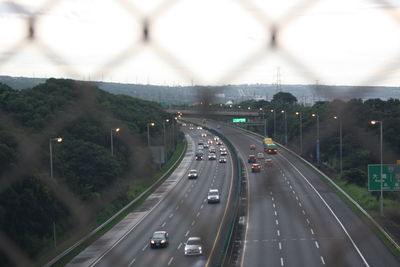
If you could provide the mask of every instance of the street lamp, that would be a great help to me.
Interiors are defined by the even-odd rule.
[[[113,132],[114,132],[118,133],[120,130],[120,128],[111,128],[110,131],[110,141],[111,153],[112,157],[114,155],[113,142]]]
[[[295,112],[295,114],[299,116],[300,134],[300,154],[302,155],[303,150],[302,133],[302,113],[300,112]]]
[[[163,121],[163,129],[164,145],[164,157],[165,161],[167,160],[167,156],[166,145],[166,132],[165,127],[166,129],[165,125],[166,121],[167,123],[171,120],[167,119]]]
[[[285,110],[281,110],[281,113],[284,114],[284,120],[285,126],[284,124],[285,128],[285,146],[287,147],[288,140],[287,131],[287,116]]]
[[[60,137],[55,137],[57,138],[51,138],[49,139],[49,143],[50,161],[50,175],[52,180],[54,178],[53,173],[53,164],[52,147],[52,141],[54,141],[58,143],[60,143],[64,140]],[[56,223],[54,218],[53,220],[53,231],[54,247],[58,246],[57,245],[56,230]]]
[[[276,113],[274,109],[270,109],[270,112],[274,114],[274,141],[276,137]]]
[[[315,113],[314,114],[313,112],[312,117],[316,117],[317,121],[317,134],[316,147],[316,151],[317,165],[319,168],[320,164],[320,151],[319,134],[319,115]]]
[[[333,118],[336,120],[339,120],[339,126],[340,142],[340,176],[342,176],[343,167],[342,166],[342,121],[341,117],[335,115]]]
[[[380,214],[382,217],[384,216],[383,211],[383,121],[372,120],[371,123],[373,125],[380,123],[380,162],[381,160],[380,167]]]
[[[155,126],[155,123],[153,122],[149,123],[147,123],[147,137],[148,141],[147,139],[148,143],[148,146],[150,146],[150,133],[149,126]]]

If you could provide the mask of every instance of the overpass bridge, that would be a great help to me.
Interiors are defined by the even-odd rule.
[[[200,116],[207,117],[243,117],[248,118],[261,116],[258,110],[233,109],[207,109],[185,108],[169,108],[165,111],[172,114],[176,114],[180,112],[183,113],[183,116],[187,115],[191,116],[202,117]]]

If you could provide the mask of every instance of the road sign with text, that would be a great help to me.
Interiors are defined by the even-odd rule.
[[[232,121],[234,123],[243,123],[247,122],[247,119],[245,118],[233,118]]]
[[[382,191],[400,191],[400,165],[390,164],[383,164],[382,167]],[[368,191],[381,191],[381,164],[375,164],[373,165],[368,165]]]

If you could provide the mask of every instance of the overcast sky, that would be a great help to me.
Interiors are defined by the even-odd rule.
[[[99,80],[128,83],[159,84],[167,85],[264,83],[301,84],[364,85],[400,85],[400,10],[398,1],[366,0],[323,0],[311,1],[279,0],[167,0],[67,0],[61,1],[27,0],[0,1],[0,75],[36,77],[64,77],[87,80]],[[38,14],[35,20],[35,42],[27,42],[27,21],[31,13]],[[144,18],[148,18],[150,42],[142,43],[142,25]],[[278,31],[276,49],[270,49],[271,30],[275,24]]]

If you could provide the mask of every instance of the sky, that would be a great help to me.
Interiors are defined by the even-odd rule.
[[[400,86],[400,3],[394,0],[301,0],[144,0],[16,0],[12,1],[0,1],[0,75],[48,78],[53,77],[132,83],[170,85],[275,84],[381,85],[390,86]],[[28,39],[28,20],[34,16],[34,39]],[[143,25],[146,21],[148,26],[148,42],[143,41]],[[276,31],[276,46],[271,46],[271,34]]]

